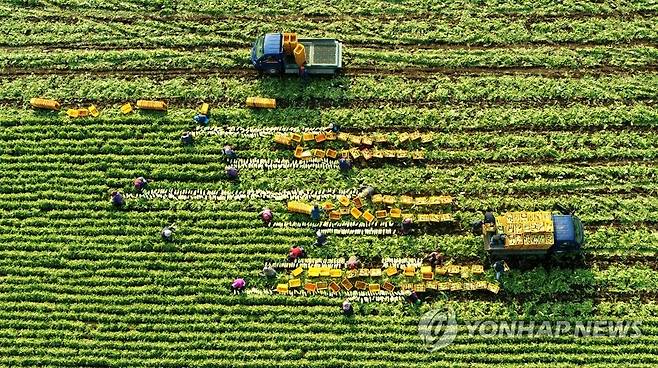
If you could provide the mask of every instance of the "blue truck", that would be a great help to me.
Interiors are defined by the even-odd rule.
[[[342,43],[335,39],[315,38],[299,38],[293,33],[269,33],[256,39],[251,50],[251,62],[255,69],[262,73],[275,75],[280,74],[316,74],[333,75],[342,69]]]
[[[509,212],[495,217],[491,211],[486,211],[484,220],[473,224],[473,232],[483,235],[484,249],[492,259],[500,259],[509,256],[537,256],[559,254],[579,254],[585,242],[583,226],[579,218],[572,213],[566,213],[554,214],[548,211],[536,212]]]

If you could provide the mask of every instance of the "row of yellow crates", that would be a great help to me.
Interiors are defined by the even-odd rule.
[[[425,292],[429,290],[444,291],[467,291],[488,290],[496,295],[500,290],[500,285],[495,283],[485,281],[465,282],[447,282],[425,281],[426,282],[411,284],[401,284],[399,290],[412,290],[418,292]],[[324,291],[326,290],[337,293],[343,290],[350,291],[354,289],[362,291],[368,291],[374,293],[386,292],[391,293],[396,290],[396,286],[390,282],[386,282],[382,284],[376,283],[366,283],[362,281],[357,281],[354,283],[347,279],[343,279],[340,284],[334,281],[328,282],[308,282],[304,283],[304,290],[311,293]],[[282,283],[278,284],[276,289],[279,294],[286,294],[292,289],[296,289],[301,287],[302,283],[301,279],[293,279],[286,283]]]
[[[34,108],[52,110],[56,111],[61,109],[61,105],[57,100],[40,98],[31,98],[30,103]],[[139,109],[146,110],[166,111],[168,107],[167,103],[163,101],[149,100],[137,100],[136,105]],[[276,107],[276,101],[273,99],[268,99],[252,97],[248,97],[246,103],[248,107],[257,107],[272,108]],[[80,117],[89,115],[96,116],[98,112],[95,106],[92,105],[90,108],[84,109],[70,109],[69,111],[77,110],[79,112],[72,117]],[[133,106],[129,102],[121,106],[120,111],[125,114],[127,114],[133,111]],[[199,112],[204,115],[208,115],[209,109],[209,103],[203,103],[199,108]],[[91,112],[93,108],[95,112]]]
[[[385,269],[379,268],[364,268],[352,270],[343,270],[339,268],[321,267],[311,267],[306,270],[306,277],[327,277],[338,278],[344,276],[349,279],[359,277],[379,277],[384,275],[391,277],[401,273],[407,277],[413,277],[420,275],[423,279],[430,280],[436,275],[444,276],[459,275],[463,278],[467,278],[474,274],[476,275],[485,273],[483,265],[447,265],[445,266],[438,266],[433,269],[432,266],[422,266],[419,268],[412,266],[405,267],[404,269],[399,269],[395,267],[389,267]],[[297,267],[289,273],[294,277],[298,277],[304,273],[304,267]]]
[[[330,159],[347,158],[357,159],[362,158],[367,161],[373,158],[389,158],[406,159],[411,158],[414,160],[423,160],[425,157],[425,151],[419,151],[398,150],[358,149],[354,148],[347,150],[338,151],[333,149],[318,149],[304,150],[302,146],[297,146],[294,151],[294,157],[301,160],[309,160],[314,158],[319,159],[332,158]]]
[[[277,143],[284,145],[293,145],[313,141],[317,143],[321,143],[325,141],[329,141],[338,140],[350,143],[359,146],[364,145],[371,146],[377,143],[389,143],[389,139],[385,134],[379,133],[368,135],[358,135],[342,132],[338,133],[330,132],[321,132],[317,133],[309,132],[302,133],[282,134],[278,133],[273,136],[273,140]],[[432,141],[433,137],[432,133],[421,134],[420,132],[415,132],[411,133],[403,132],[398,135],[397,140],[400,144],[409,141],[418,141],[422,143],[427,143]]]

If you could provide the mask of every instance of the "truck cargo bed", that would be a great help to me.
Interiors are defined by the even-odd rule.
[[[304,45],[306,53],[306,57],[307,63],[306,68],[309,74],[332,74],[338,69],[342,68],[342,49],[341,44],[334,39],[299,39],[298,42]],[[294,57],[290,55],[285,57],[285,72],[289,74],[298,72],[298,67],[295,62]]]

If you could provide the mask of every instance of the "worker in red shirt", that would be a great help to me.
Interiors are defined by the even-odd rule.
[[[288,260],[289,262],[293,262],[298,259],[301,258],[305,257],[305,253],[303,248],[296,245],[291,248],[288,256]]]

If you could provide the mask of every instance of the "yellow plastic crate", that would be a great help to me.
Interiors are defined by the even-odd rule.
[[[306,132],[308,133],[303,133],[303,141],[310,141],[315,140],[315,135],[312,133],[310,133]]]
[[[352,283],[351,283],[349,279],[346,278],[341,281],[341,285],[348,291],[352,289],[354,287]]]
[[[362,213],[358,208],[352,208],[350,212],[350,213],[354,218],[358,220],[361,217]]]
[[[283,294],[288,293],[288,284],[278,284],[276,289],[278,293]]]
[[[329,285],[329,288],[335,293],[339,292],[341,289],[339,285],[335,282],[331,282]]]
[[[452,266],[448,266],[447,270],[448,274],[460,274],[461,272],[461,266],[457,265],[450,265]]]
[[[425,292],[426,290],[426,288],[424,284],[414,284],[413,289],[414,291],[419,292]]]
[[[382,203],[383,199],[383,196],[380,194],[375,194],[371,197],[371,201],[373,204],[377,204]]]
[[[472,265],[471,268],[471,272],[474,274],[480,274],[484,273],[484,267],[481,265]]]
[[[299,143],[301,142],[303,137],[302,134],[297,133],[293,133],[291,137],[291,140],[295,142]]]
[[[167,105],[166,103],[162,101],[142,100],[138,100],[136,105],[140,109],[147,110],[166,111],[167,109]]]
[[[492,283],[488,283],[488,285],[487,289],[491,292],[495,294],[497,294],[500,290],[500,286],[497,284]]]
[[[279,144],[286,145],[291,145],[291,140],[289,136],[280,134],[275,134],[273,138],[274,142]]]
[[[348,206],[350,203],[350,199],[345,196],[340,196],[339,199],[339,203],[343,206]]]
[[[325,156],[334,159],[337,157],[337,151],[332,149],[326,149]]]
[[[408,277],[414,277],[415,275],[416,270],[415,267],[411,266],[407,267],[406,267],[404,271],[404,275]]]
[[[198,110],[200,114],[204,115],[208,115],[209,111],[209,104],[207,103],[202,103],[199,108]]]
[[[450,290],[453,291],[458,291],[463,289],[463,284],[460,282],[451,282],[450,285]]]
[[[321,267],[320,270],[320,276],[323,277],[329,277],[331,274],[331,269],[328,267]]]
[[[324,150],[316,149],[314,151],[314,157],[321,159],[323,159],[325,155],[325,151]]]
[[[431,273],[432,271],[432,267],[430,266],[421,266],[421,273]]]
[[[414,204],[414,198],[410,196],[400,196],[400,202],[402,205],[406,205],[409,206]]]
[[[352,203],[353,202],[355,207],[357,208],[361,208],[363,205],[361,198],[357,196],[352,199]]]
[[[371,277],[378,277],[382,276],[382,269],[380,268],[371,268],[369,272]]]
[[[325,290],[329,287],[328,286],[327,282],[317,282],[317,290]]]
[[[303,147],[299,146],[298,145],[295,149],[294,154],[295,157],[299,159],[301,159],[303,152]]]
[[[316,267],[312,267],[311,269],[310,267],[307,273],[307,276],[310,277],[319,277],[320,275],[320,268]]]
[[[308,292],[314,292],[317,290],[317,286],[316,284],[311,282],[307,282],[306,284],[305,282],[304,289]]]
[[[318,143],[324,142],[326,140],[326,136],[325,134],[321,132],[315,136],[315,141]]]
[[[380,285],[378,284],[369,284],[368,286],[368,290],[371,292],[379,292],[380,290]]]
[[[382,201],[384,204],[391,205],[395,204],[396,200],[397,199],[393,196],[389,195],[385,195],[384,197],[383,195]]]
[[[88,108],[88,110],[91,116],[96,117],[97,117],[101,114],[100,113],[96,107],[95,105],[90,105]]]
[[[266,108],[271,109],[276,108],[276,100],[274,99],[269,98],[251,97],[247,97],[246,102],[246,106],[252,108]]]
[[[359,276],[362,277],[369,277],[370,275],[370,270],[366,268],[363,268],[359,270]]]
[[[377,219],[381,219],[386,218],[387,214],[387,211],[385,210],[379,210],[375,212],[375,215]]]
[[[341,219],[342,216],[340,212],[336,211],[331,211],[329,214],[329,219],[333,221],[337,221]]]
[[[384,283],[382,287],[383,289],[389,292],[393,292],[395,289],[395,285],[388,281]]]
[[[391,266],[386,269],[386,275],[390,277],[396,275],[398,273],[398,269],[395,267]]]
[[[363,214],[363,218],[368,222],[372,222],[375,218],[369,211],[365,211]]]
[[[342,277],[342,270],[338,269],[331,269],[330,273],[330,277],[335,278]]]
[[[130,103],[126,103],[120,107],[120,112],[124,114],[124,115],[132,112],[133,110],[133,108],[131,104]]]
[[[295,269],[291,272],[291,275],[294,277],[296,277],[303,273],[303,268],[301,267],[299,267]]]
[[[401,210],[398,208],[392,208],[389,213],[390,217],[395,218],[400,218],[401,216]]]
[[[288,284],[290,288],[296,288],[301,286],[301,279],[297,278],[295,279],[291,279]]]
[[[31,100],[30,98],[30,103],[33,107],[43,109],[55,110],[59,110],[60,108],[60,104],[56,100],[39,98],[32,98]]]

